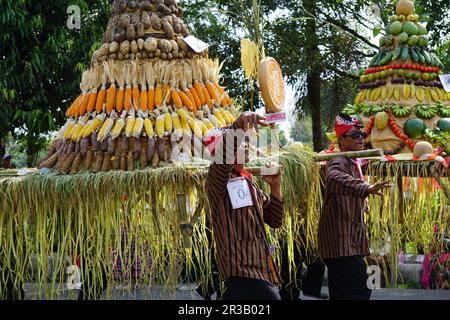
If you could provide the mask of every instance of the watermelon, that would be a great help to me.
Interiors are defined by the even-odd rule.
[[[450,132],[450,118],[442,118],[444,119],[440,119],[437,123],[437,129],[438,127],[440,131],[445,132]]]
[[[422,138],[427,128],[425,124],[421,119],[415,118],[414,119],[410,119],[406,121],[403,127],[403,129],[405,133],[409,138],[414,139],[418,139]]]

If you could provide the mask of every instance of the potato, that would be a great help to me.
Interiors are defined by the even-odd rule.
[[[136,38],[136,34],[135,25],[133,24],[129,24],[127,30],[127,40],[130,41],[134,40]]]
[[[120,53],[122,53],[124,55],[128,54],[130,50],[130,42],[127,40],[123,41],[120,45]]]
[[[134,39],[130,44],[132,54],[133,53],[137,53],[139,51],[138,48],[137,42]]]
[[[117,55],[116,53],[112,53],[108,55],[109,59],[116,60],[118,56]]]
[[[187,36],[189,34],[188,30],[185,25],[184,23],[180,23],[181,31],[181,33],[183,36]]]
[[[178,53],[178,58],[180,59],[184,59],[185,55],[185,52],[182,51]]]
[[[172,48],[172,54],[173,52],[177,52],[179,51],[179,47],[176,41],[174,40],[169,40],[171,44]]]
[[[110,53],[117,53],[115,52],[119,51],[120,46],[119,45],[117,42],[113,41],[114,42],[110,43],[109,50]]]
[[[161,20],[156,13],[152,13],[151,18],[151,26],[153,29],[158,31],[162,29],[162,24]]]
[[[138,23],[137,26],[137,37],[139,38],[143,38],[145,35],[145,27],[143,23]]]
[[[128,5],[127,5],[129,9],[135,10],[138,9],[139,5],[139,2],[136,0],[129,0],[128,3]]]
[[[163,39],[159,39],[158,42],[158,47],[161,51],[162,52],[166,53],[170,53],[172,49],[172,46],[169,40]]]
[[[101,49],[97,50],[93,53],[92,57],[92,61],[96,62],[97,61],[98,61],[101,56],[101,54],[100,50]]]
[[[104,43],[100,48],[100,52],[101,56],[108,55],[109,53],[109,45],[110,47],[109,43]]]
[[[162,53],[160,49],[156,49],[154,55],[156,57],[160,57]]]
[[[143,23],[145,28],[150,28],[151,26],[151,19],[149,14],[147,13],[149,12],[143,12],[141,18],[141,22]]]
[[[118,56],[118,60],[123,60],[124,59],[124,55],[121,53],[119,53]]]
[[[163,3],[159,3],[156,8],[158,12],[159,11],[161,12],[165,15],[170,15],[172,13],[170,9],[164,4]]]
[[[134,12],[136,13],[132,14],[131,19],[131,23],[135,25],[136,27],[137,25],[137,24],[141,22],[141,16],[140,12]]]
[[[150,37],[146,39],[144,43],[144,47],[147,52],[153,52],[157,49],[158,43],[156,39],[152,37]]]
[[[167,60],[168,56],[167,57],[167,53],[163,52],[161,54],[161,59],[166,60]]]
[[[118,26],[123,29],[127,29],[127,28],[131,21],[131,18],[129,14],[126,13],[121,15],[119,21]]]
[[[178,17],[175,16],[177,15],[172,15],[172,25],[173,29],[176,34],[180,34],[181,32],[181,23]]]
[[[192,51],[188,51],[186,54],[186,58],[191,59],[194,57],[194,52]]]
[[[164,2],[167,6],[172,5],[176,5],[176,0],[165,0]]]
[[[115,40],[116,42],[120,43],[126,40],[127,38],[126,30],[124,29],[118,29],[120,30],[116,33]]]
[[[140,9],[146,11],[150,11],[152,8],[151,2],[147,0],[143,0],[145,1],[142,1],[140,5]]]
[[[129,60],[130,58],[130,54],[128,53],[124,55],[124,60]]]
[[[164,18],[163,20],[162,18],[162,26],[164,31],[166,35],[169,39],[174,39],[175,35],[173,28],[170,24],[168,20]]]
[[[130,60],[135,60],[136,58],[136,54],[132,53],[131,53],[129,57]]]
[[[153,59],[154,58],[154,54],[155,53],[151,52],[146,55],[148,55],[148,59]]]
[[[189,49],[189,47],[182,37],[177,37],[176,41],[178,45],[179,49],[179,51],[188,51]]]
[[[166,15],[168,16],[164,16],[163,19],[163,20],[167,20],[171,26],[173,24],[172,17],[172,15]]]
[[[139,49],[139,51],[143,50],[145,41],[141,38],[137,40],[137,44]]]
[[[142,59],[143,57],[141,52],[137,52],[139,53],[136,53],[136,58],[138,59]]]
[[[148,53],[145,51],[143,51],[142,54],[142,59],[147,59],[148,57]]]
[[[174,59],[174,55],[173,57],[172,53],[168,53],[167,55],[167,59],[169,60],[173,60]]]

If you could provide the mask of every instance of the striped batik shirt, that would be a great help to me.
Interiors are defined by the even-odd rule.
[[[210,167],[206,183],[206,188],[211,208],[212,222],[217,253],[217,261],[220,273],[223,279],[234,277],[250,278],[269,281],[273,284],[281,284],[281,279],[271,256],[267,236],[263,225],[266,224],[273,228],[278,228],[282,226],[284,215],[283,202],[273,196],[269,197],[261,191],[257,185],[247,177],[245,178],[250,188],[252,195],[253,206],[237,209],[233,209],[227,190],[228,181],[241,175],[233,170],[234,164],[221,164],[213,163]],[[236,138],[234,153],[241,141]]]
[[[365,200],[368,195],[369,184],[362,180],[361,174],[357,163],[350,159],[343,157],[337,157],[327,163],[326,172],[326,182],[323,211],[320,220],[318,233],[319,245],[319,253],[323,259],[332,259],[351,256],[365,256],[369,254],[366,225],[364,223]]]

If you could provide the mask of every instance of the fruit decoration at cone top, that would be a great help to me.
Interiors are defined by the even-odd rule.
[[[213,128],[223,128],[234,122],[237,112],[233,102],[219,82],[221,66],[218,61],[209,59],[207,49],[197,53],[187,43],[188,30],[182,19],[183,12],[175,0],[155,1],[135,1],[115,0],[112,6],[112,13],[100,48],[93,54],[90,68],[83,73],[80,87],[81,93],[66,112],[67,121],[54,140],[46,157],[41,162],[38,168],[51,168],[64,173],[75,173],[82,171],[134,170],[178,161],[172,150],[178,150],[189,156],[201,153],[203,149],[202,140]]]
[[[281,69],[277,61],[274,58],[268,57],[261,60],[259,68],[258,80],[261,92],[266,108],[269,113],[277,113],[283,111],[284,107],[285,99],[285,88],[283,76]]]
[[[366,131],[369,135],[367,142],[371,144],[373,148],[382,148],[388,156],[403,153],[412,153],[417,142],[427,140],[436,148],[443,147],[449,155],[448,120],[442,121],[439,127],[438,122],[444,118],[450,118],[450,94],[445,91],[439,77],[443,72],[444,66],[436,54],[432,52],[428,46],[428,32],[425,24],[420,21],[421,17],[415,13],[414,2],[401,0],[396,4],[396,15],[392,16],[386,30],[386,35],[380,38],[380,49],[370,62],[369,67],[360,75],[360,88],[353,105],[347,105],[343,112],[349,115],[357,115],[362,118]]]

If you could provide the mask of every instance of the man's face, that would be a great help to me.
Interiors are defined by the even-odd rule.
[[[359,151],[363,150],[364,146],[364,132],[359,129],[360,128],[352,127],[347,133],[340,137],[340,148],[341,150],[350,151]]]

